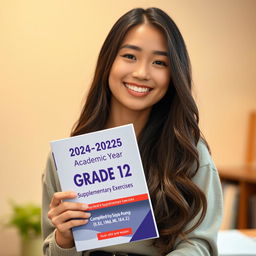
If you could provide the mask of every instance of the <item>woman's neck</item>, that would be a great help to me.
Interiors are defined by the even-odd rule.
[[[121,108],[113,108],[111,107],[110,113],[107,121],[106,128],[110,128],[127,124],[132,123],[134,126],[135,131],[137,138],[146,124],[148,120],[150,112],[150,108],[142,111],[137,111]]]

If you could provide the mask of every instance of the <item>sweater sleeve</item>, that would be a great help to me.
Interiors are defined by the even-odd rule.
[[[44,173],[42,177],[42,191],[43,189],[42,196],[42,224],[43,246],[43,252],[45,256],[82,256],[82,253],[76,251],[75,247],[67,249],[62,248],[57,245],[55,238],[55,228],[52,224],[48,217],[49,206],[53,195],[56,192],[61,191],[60,185],[54,163],[51,155],[49,155],[47,161],[46,167]]]
[[[207,208],[206,215],[202,223],[194,230],[188,234],[188,240],[179,240],[176,242],[176,246],[175,250],[169,253],[168,256],[188,256],[186,255],[195,256],[218,256],[217,239],[217,235],[221,224],[223,212],[223,201],[222,190],[220,181],[218,173],[211,159],[211,157],[206,147],[201,145],[199,150],[200,154],[200,167],[197,173],[193,179],[193,181],[205,194],[207,201]],[[196,223],[199,217],[198,215],[186,228],[187,230]]]

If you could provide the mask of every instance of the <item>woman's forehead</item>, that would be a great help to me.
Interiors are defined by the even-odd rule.
[[[125,45],[134,45],[139,47],[143,49],[150,49],[153,51],[167,51],[167,41],[165,36],[163,32],[155,26],[151,24],[147,23],[143,24],[141,24],[134,27],[129,30],[125,36],[123,41],[121,45],[121,47]]]

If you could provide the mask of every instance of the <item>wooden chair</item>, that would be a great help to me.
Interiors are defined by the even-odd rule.
[[[248,130],[247,143],[245,159],[245,163],[243,167],[239,168],[220,168],[219,171],[221,180],[231,182],[238,184],[239,188],[239,192],[240,196],[239,197],[238,216],[238,220],[237,225],[239,229],[243,229],[248,228],[249,222],[248,224],[249,206],[249,200],[251,195],[256,194],[256,112],[252,112],[249,117]]]

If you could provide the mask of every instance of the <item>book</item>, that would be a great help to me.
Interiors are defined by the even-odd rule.
[[[159,235],[155,219],[148,189],[133,125],[130,124],[117,127],[85,134],[51,142],[51,148],[62,191],[71,190],[77,192],[77,198],[70,200],[75,202],[86,203],[90,206],[87,211],[91,213],[88,224],[72,228],[75,244],[77,251],[81,251],[141,240],[157,238]]]
[[[249,228],[251,228],[255,229],[256,227],[256,195],[252,195],[249,199]]]
[[[237,219],[239,195],[239,189],[237,185],[236,184],[228,183],[224,183],[223,186],[223,193],[224,209],[224,213],[220,230],[233,229],[237,228]]]

